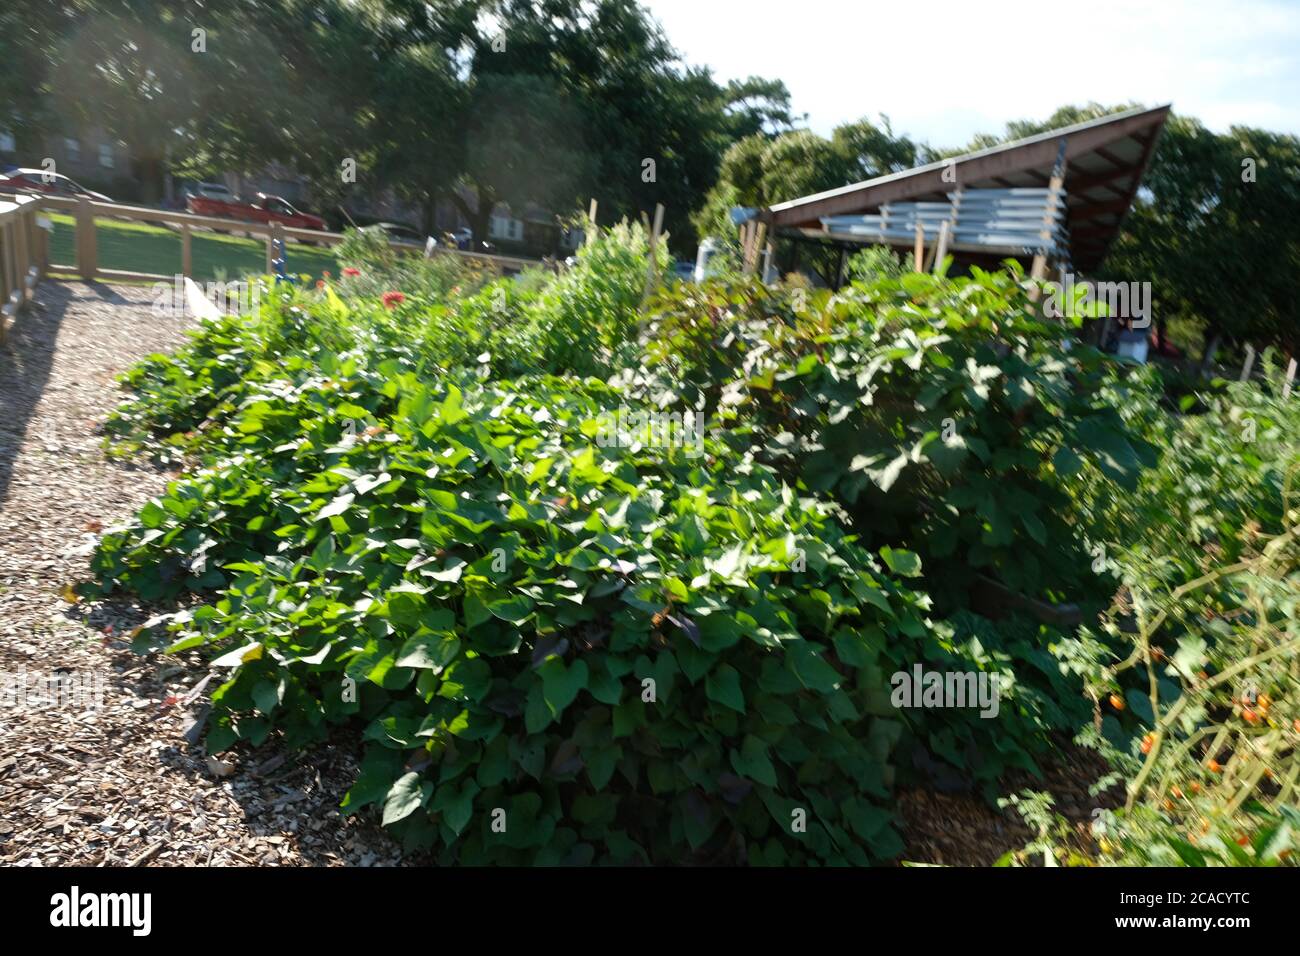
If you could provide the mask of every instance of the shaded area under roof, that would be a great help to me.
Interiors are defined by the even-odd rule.
[[[883,204],[904,201],[943,201],[955,185],[968,189],[998,189],[1047,186],[1065,139],[1067,219],[1073,267],[1082,271],[1096,270],[1114,240],[1133,201],[1171,108],[1170,104],[1118,113],[933,163],[771,206],[760,215],[779,235],[832,239],[822,228],[822,217],[876,212]]]

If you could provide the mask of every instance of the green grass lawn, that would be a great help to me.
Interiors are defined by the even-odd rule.
[[[99,219],[96,223],[99,268],[171,276],[181,272],[181,238],[179,233],[160,226],[137,222]],[[193,232],[191,243],[193,277],[198,281],[217,281],[238,278],[250,273],[259,274],[265,270],[265,240],[205,232]],[[290,242],[287,246],[287,272],[294,275],[305,273],[317,279],[326,270],[338,275],[340,267],[330,249]],[[52,265],[71,266],[75,265],[74,218],[66,215],[50,214],[54,227],[50,242],[50,261]]]

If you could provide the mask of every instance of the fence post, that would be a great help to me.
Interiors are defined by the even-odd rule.
[[[13,223],[13,229],[15,264],[15,289],[18,294],[18,304],[20,308],[28,297],[28,269],[30,265],[30,258],[28,228],[28,217],[25,205],[20,207],[16,218]]]
[[[273,260],[274,256],[272,231],[269,228],[266,236],[265,257],[265,274],[273,274]]]
[[[83,280],[89,282],[94,281],[97,274],[97,239],[95,231],[94,218],[90,200],[82,195],[78,200],[76,216],[77,230],[77,260],[78,270]]]
[[[9,297],[11,288],[9,263],[11,252],[10,228],[8,222],[0,222],[0,342],[6,335],[5,329],[10,308]]]
[[[642,304],[648,300],[657,283],[658,276],[657,261],[657,249],[662,228],[664,215],[664,208],[662,204],[657,203],[652,227],[649,238],[649,250],[647,274]]]
[[[191,228],[188,223],[184,223],[181,228],[182,248],[182,275],[186,278],[192,278],[193,274],[192,257],[192,237]]]
[[[272,250],[278,250],[278,257],[280,262],[279,269],[275,270],[275,256],[272,256],[268,271],[275,271],[277,275],[288,275],[287,268],[288,263],[287,254],[287,248],[284,235],[283,224],[274,221],[271,225],[270,244],[268,248]]]

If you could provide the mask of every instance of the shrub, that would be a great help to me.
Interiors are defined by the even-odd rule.
[[[424,377],[427,359],[362,336],[362,346],[338,355],[308,341],[267,361],[252,355],[251,374],[228,386],[192,448],[211,464],[143,508],[137,525],[105,535],[94,562],[102,591],[126,587],[153,601],[195,592],[208,601],[153,623],[168,632],[172,654],[205,647],[231,675],[214,694],[208,749],[261,743],[277,732],[292,746],[319,739],[331,725],[360,720],[367,753],[346,810],[381,804],[384,819],[411,847],[430,847],[443,862],[709,861],[865,863],[890,857],[900,848],[885,801],[892,778],[889,755],[902,726],[889,707],[886,676],[912,657],[907,648],[927,635],[926,599],[900,584],[840,529],[831,506],[791,491],[768,469],[707,439],[699,456],[687,448],[601,444],[603,417],[624,399],[600,382],[540,377],[487,385],[461,372]],[[310,330],[315,320],[288,295],[275,303],[285,324]],[[184,359],[223,353],[201,336]],[[915,557],[898,550],[888,560],[910,575]]]
[[[347,300],[358,300],[377,297],[388,291],[400,291],[416,304],[426,305],[440,302],[454,291],[467,295],[492,279],[493,271],[486,261],[450,253],[437,253],[428,258],[415,251],[398,252],[391,246],[385,233],[377,227],[345,230],[345,237],[335,251],[344,271],[335,280],[335,290]]]
[[[975,271],[972,278],[953,279],[917,274],[857,284],[835,296],[787,288],[770,291],[754,284],[686,291],[661,300],[656,323],[647,333],[648,374],[626,376],[645,398],[680,406],[706,405],[734,437],[803,488],[831,494],[851,514],[854,530],[874,545],[896,544],[921,551],[932,582],[942,582],[943,607],[966,606],[966,593],[990,578],[1027,596],[1054,599],[1100,593],[1063,482],[1089,462],[1106,479],[1132,490],[1142,465],[1154,461],[1154,452],[1103,398],[1110,360],[1075,340],[1069,327],[1035,318],[1016,274]]]

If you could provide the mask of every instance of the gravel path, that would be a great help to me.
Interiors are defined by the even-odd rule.
[[[86,607],[66,587],[88,579],[88,559],[100,530],[130,517],[145,501],[163,491],[169,476],[144,464],[123,464],[106,459],[97,429],[120,398],[113,379],[139,358],[180,345],[189,317],[154,314],[150,289],[48,281],[38,288],[37,303],[18,319],[0,350],[0,865],[391,864],[401,859],[395,845],[375,827],[340,817],[337,806],[354,773],[355,755],[344,747],[324,746],[300,758],[265,749],[244,761],[210,762],[192,742],[203,694],[187,705],[181,700],[206,674],[199,662],[136,656],[128,649],[124,635],[152,612],[129,603],[108,602]],[[55,674],[87,693],[56,703],[41,700]]]

